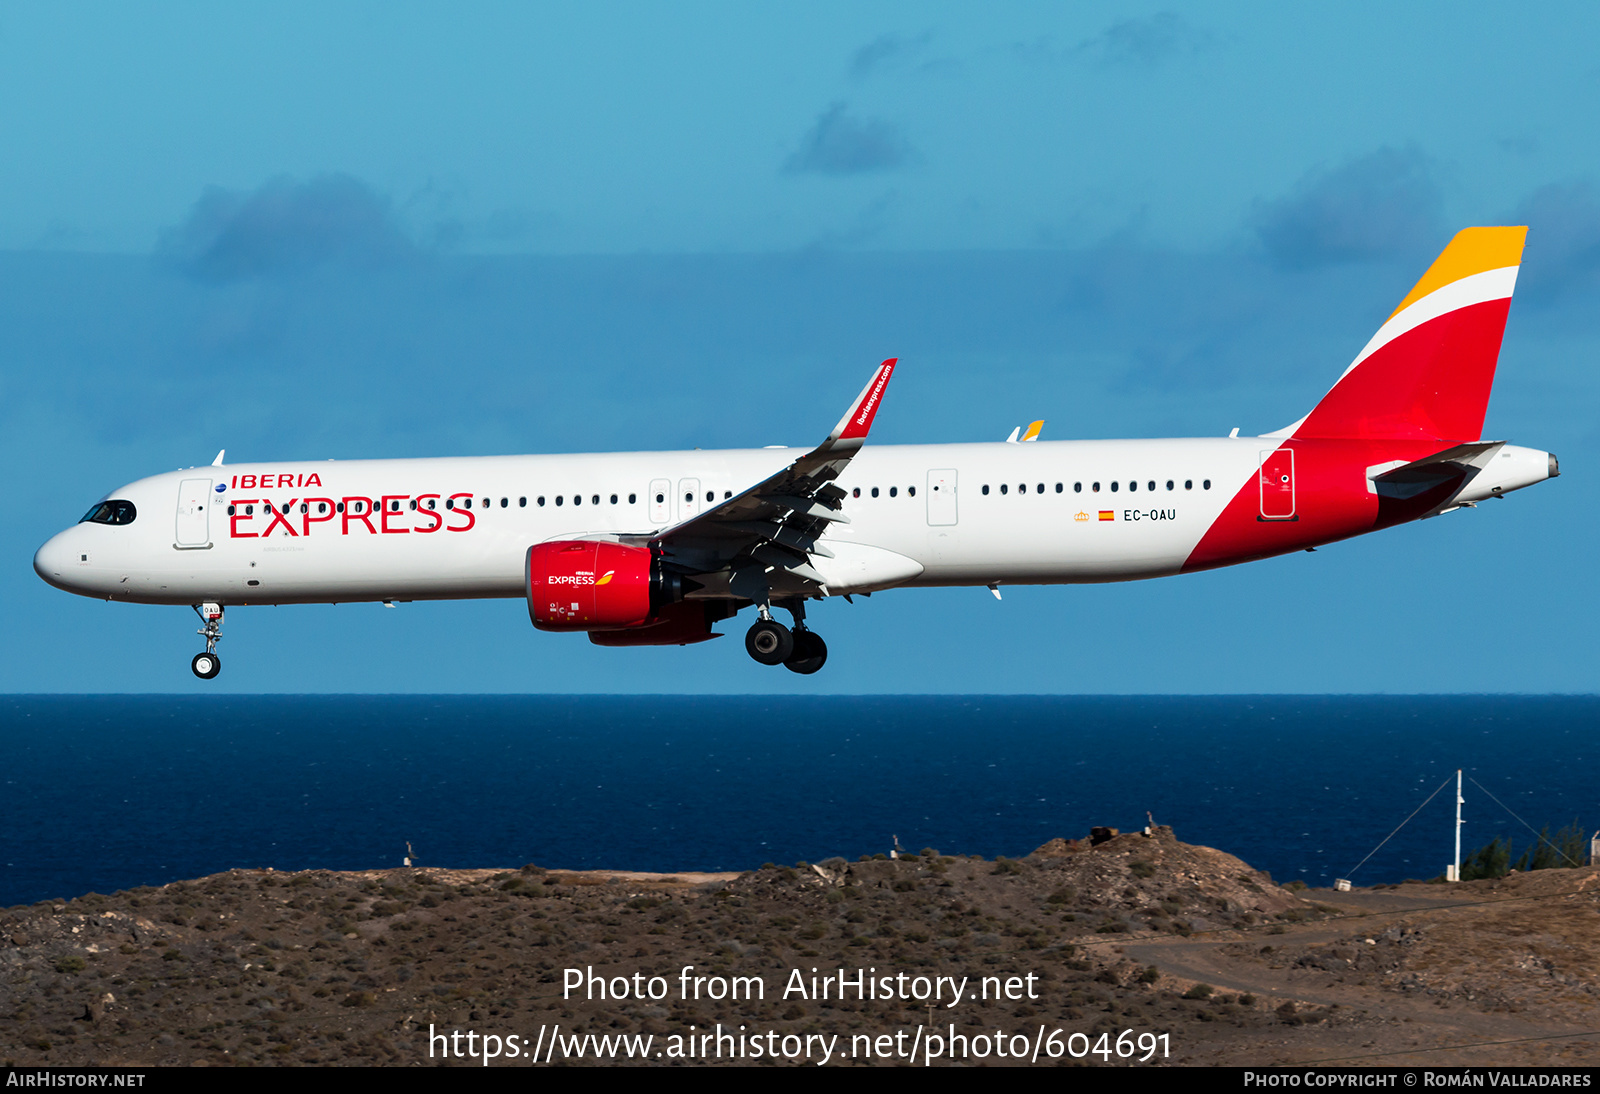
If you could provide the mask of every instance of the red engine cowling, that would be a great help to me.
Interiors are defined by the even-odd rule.
[[[529,549],[526,559],[526,589],[530,615],[536,628],[554,631],[582,631],[640,626],[652,617],[652,554],[649,549],[601,541],[579,540],[537,544]]]
[[[608,647],[658,645],[687,645],[722,636],[711,631],[713,616],[717,614],[710,601],[690,600],[662,606],[649,621],[640,626],[623,629],[589,631],[591,643]]]

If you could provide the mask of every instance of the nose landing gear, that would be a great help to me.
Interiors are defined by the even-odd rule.
[[[202,629],[196,632],[206,639],[206,651],[195,656],[191,662],[191,669],[198,678],[207,680],[215,678],[220,672],[220,660],[215,651],[216,645],[220,640],[224,613],[221,604],[206,603],[192,607],[203,623]]]
[[[804,626],[804,600],[794,598],[779,605],[792,613],[795,625],[792,631],[772,618],[766,606],[759,608],[761,616],[746,634],[746,648],[751,657],[760,663],[773,666],[781,664],[795,673],[809,675],[821,669],[827,658],[827,648],[822,638]]]

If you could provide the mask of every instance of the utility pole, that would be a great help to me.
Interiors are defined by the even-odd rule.
[[[1461,879],[1461,847],[1462,805],[1464,801],[1462,794],[1462,769],[1457,770],[1457,780],[1455,826],[1455,843],[1454,862],[1448,872],[1447,881],[1458,883]]]

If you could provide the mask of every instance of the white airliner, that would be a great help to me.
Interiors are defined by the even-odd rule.
[[[224,605],[525,597],[534,627],[579,632],[606,646],[688,644],[716,637],[712,626],[751,605],[758,611],[745,643],[755,661],[812,674],[824,664],[827,646],[804,622],[807,600],[908,587],[1103,582],[1166,576],[1288,553],[1474,504],[1559,474],[1550,453],[1479,439],[1526,232],[1521,227],[1480,227],[1460,232],[1316,407],[1293,425],[1262,437],[1044,442],[1030,426],[1027,442],[863,447],[896,362],[886,361],[823,444],[799,457],[780,449],[221,465],[153,476],[117,489],[38,550],[33,565],[44,581],[85,597],[195,607],[207,648],[191,662],[196,676],[214,678]],[[793,629],[772,618],[775,607],[793,614]]]

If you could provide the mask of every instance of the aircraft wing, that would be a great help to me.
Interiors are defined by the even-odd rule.
[[[660,551],[665,560],[693,574],[730,570],[729,587],[734,594],[764,603],[767,590],[826,590],[823,577],[809,564],[814,555],[831,558],[833,553],[817,542],[830,523],[850,521],[839,509],[846,493],[833,482],[864,443],[898,359],[885,360],[825,441],[769,478],[695,516],[640,540]]]

